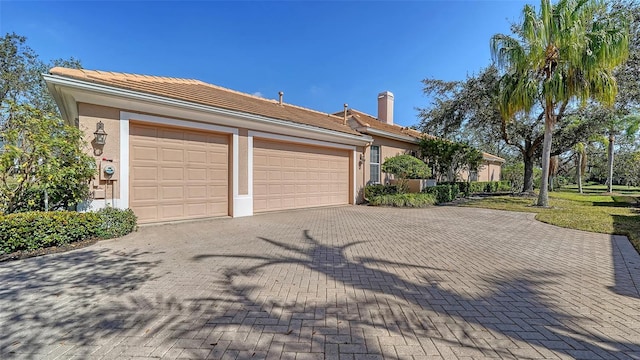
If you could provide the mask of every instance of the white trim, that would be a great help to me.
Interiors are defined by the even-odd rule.
[[[298,143],[309,145],[321,146],[341,149],[350,150],[355,150],[356,146],[340,144],[324,141],[310,139],[290,136],[256,131],[249,131],[249,137],[256,137],[275,140]]]
[[[156,116],[124,111],[120,111],[120,118],[120,199],[117,203],[119,208],[129,208],[130,156],[129,150],[130,142],[130,121],[164,125],[223,133],[232,134],[232,144],[230,144],[233,152],[232,171],[232,188],[234,200],[238,195],[238,169],[239,165],[238,152],[238,129],[234,128],[216,125]],[[234,201],[234,214],[231,216],[235,216],[236,208]]]
[[[353,178],[353,182],[352,187],[353,191],[352,196],[352,200],[354,205],[357,204],[357,172],[359,159],[358,158],[358,154],[357,150],[353,150],[352,153],[352,158],[353,164],[352,168]]]
[[[366,181],[367,184],[371,183],[372,184],[379,184],[383,183],[382,178],[381,164],[382,156],[382,150],[380,145],[371,145],[369,151],[369,158],[368,160],[370,172],[368,181]],[[378,167],[378,171],[377,182],[372,182],[371,169],[371,165],[377,165]],[[372,148],[375,147],[378,149],[378,160],[377,162],[373,162],[371,158],[373,153]]]
[[[247,176],[248,190],[246,195],[239,195],[239,190],[234,190],[233,201],[233,217],[238,217],[253,216],[253,137],[249,134],[247,137]],[[238,149],[237,151],[234,151],[234,165],[236,170],[234,173],[234,178],[238,179],[235,183],[236,186],[239,180],[238,172],[239,172],[239,168],[238,164],[239,158],[239,146],[235,145],[234,149]],[[234,139],[237,137],[234,134]]]
[[[152,115],[141,114],[132,112],[121,111],[121,121],[123,116],[128,120],[132,120],[142,122],[187,128],[203,130],[224,133],[238,134],[238,129],[230,127],[216,125],[176,119]]]
[[[136,91],[128,90],[57,75],[43,74],[49,88],[60,106],[65,117],[77,116],[77,107],[75,103],[80,102],[153,113],[161,112],[179,118],[197,119],[206,122],[213,122],[228,126],[250,128],[265,131],[273,131],[298,136],[311,136],[330,141],[334,141],[363,146],[373,141],[370,137],[359,134],[353,134],[290,121],[194,103]],[[73,119],[64,118],[69,122]]]
[[[130,196],[129,192],[130,164],[129,147],[130,143],[129,130],[130,126],[128,117],[129,113],[123,112],[121,110],[120,115],[120,168],[120,197],[121,201],[119,204],[121,209],[125,209],[129,207],[129,198]]]
[[[247,138],[247,154],[248,158],[247,161],[248,167],[247,171],[248,183],[248,195],[253,197],[253,154],[254,150],[253,145],[253,136],[250,131]]]
[[[249,195],[238,195],[234,197],[233,217],[240,217],[253,216],[253,196]]]
[[[232,192],[234,199],[239,195],[239,183],[238,179],[239,175],[239,143],[238,134],[234,133],[232,136],[232,179],[233,177],[232,186]],[[235,213],[235,206],[234,211]]]

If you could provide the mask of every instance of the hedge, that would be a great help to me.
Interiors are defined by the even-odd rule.
[[[506,192],[511,191],[511,186],[509,181],[492,181],[488,182],[470,182],[470,193],[485,193]]]
[[[435,198],[438,204],[450,202],[456,198],[459,193],[459,189],[458,184],[455,183],[451,184],[446,184],[438,185],[430,187],[423,188],[423,193],[432,194]]]
[[[67,211],[42,212],[38,211],[19,213],[0,216],[0,255],[12,253],[18,251],[31,251],[41,248],[64,245],[91,238],[111,238],[125,235],[135,230],[137,219],[131,209],[123,210],[109,208],[98,211],[82,213]]]
[[[398,193],[398,189],[396,185],[373,184],[365,186],[364,191],[364,197],[367,201],[375,197],[383,195],[392,195]]]
[[[377,206],[411,207],[415,208],[431,206],[436,203],[436,198],[432,194],[420,193],[406,193],[404,194],[391,194],[375,196],[370,201],[370,205]]]

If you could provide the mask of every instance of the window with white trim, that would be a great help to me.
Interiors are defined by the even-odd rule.
[[[380,183],[380,146],[370,146],[370,176],[369,183]]]

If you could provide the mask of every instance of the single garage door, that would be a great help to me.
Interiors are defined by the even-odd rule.
[[[350,180],[349,151],[345,150],[271,141],[260,139],[254,139],[254,211],[259,212],[330,205],[348,204]]]
[[[130,206],[139,218],[139,223],[147,223],[228,215],[228,147],[228,136],[220,134],[137,124],[130,125]]]

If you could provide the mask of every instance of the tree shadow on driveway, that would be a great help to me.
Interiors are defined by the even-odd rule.
[[[99,315],[108,313],[108,309],[101,308],[96,304],[105,297],[112,297],[116,298],[136,289],[141,284],[152,279],[151,269],[158,263],[141,260],[147,253],[138,251],[124,252],[114,252],[104,249],[87,248],[67,253],[3,263],[0,269],[0,354],[4,357],[18,354],[22,357],[30,357],[29,354],[39,354],[40,358],[47,349],[63,351],[65,347],[59,345],[84,345],[120,331],[116,322],[101,322],[104,318]]]
[[[559,274],[535,269],[481,278],[487,287],[482,295],[466,295],[464,290],[467,285],[441,286],[437,278],[425,276],[420,281],[410,280],[399,275],[397,267],[415,267],[409,264],[402,264],[370,258],[350,258],[344,250],[362,244],[355,242],[340,246],[329,246],[312,237],[309,231],[304,230],[304,244],[296,246],[266,238],[259,239],[295,255],[270,257],[266,256],[205,254],[193,257],[197,261],[225,257],[257,260],[259,264],[249,267],[233,269],[234,276],[259,277],[261,272],[272,266],[295,264],[323,275],[358,293],[362,290],[365,301],[352,305],[348,298],[339,306],[348,314],[359,314],[353,317],[354,326],[369,326],[414,339],[421,347],[424,354],[441,355],[446,358],[456,356],[497,356],[511,358],[531,358],[565,356],[576,358],[632,358],[640,355],[640,343],[626,339],[614,339],[580,324],[598,325],[599,319],[569,313],[557,306],[556,294],[546,289],[561,285],[555,282]],[[389,304],[389,297],[399,307],[388,315],[381,311]],[[421,266],[425,269],[440,271],[446,270]]]

